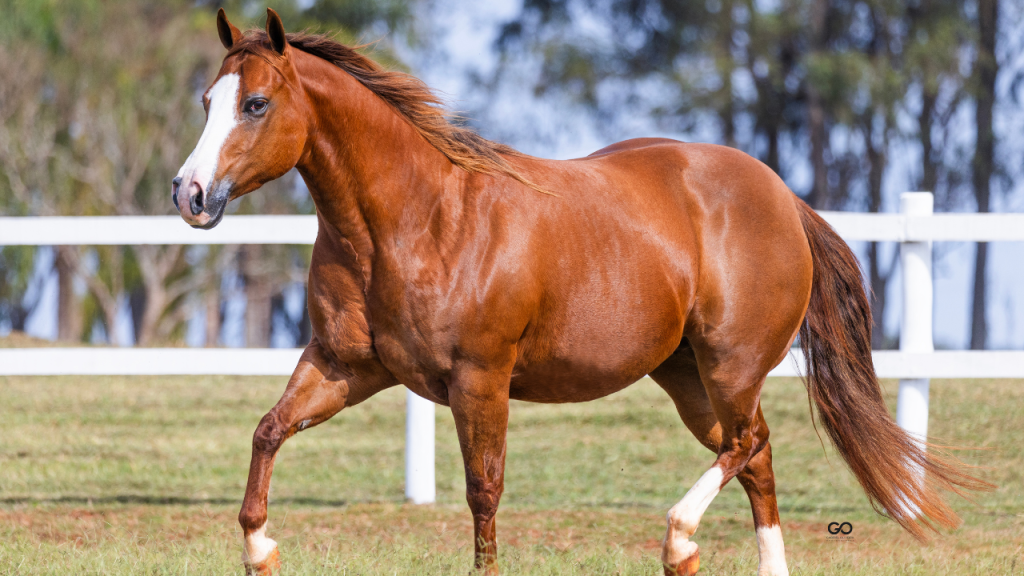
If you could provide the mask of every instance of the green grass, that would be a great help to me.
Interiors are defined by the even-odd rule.
[[[240,531],[235,520],[246,478],[252,430],[283,389],[284,378],[0,378],[0,574],[240,574]],[[715,459],[684,429],[667,397],[651,382],[643,381],[621,393],[587,404],[550,406],[518,403],[512,405],[505,492],[498,518],[501,564],[506,574],[656,574],[665,513]],[[1024,573],[1024,381],[935,380],[932,385],[931,432],[949,443],[987,448],[959,453],[999,488],[970,502],[955,501],[965,525],[921,545],[876,513],[830,446],[824,453],[810,422],[805,391],[798,380],[769,380],[762,405],[771,428],[779,500],[791,571],[795,574],[1006,574]],[[403,504],[404,389],[392,389],[288,441],[278,458],[271,497],[269,535],[279,541],[286,574],[465,574],[471,565],[472,535],[451,411],[438,407],[437,432],[438,504],[422,507]],[[694,538],[701,546],[702,574],[754,574],[758,563],[748,501],[738,483],[732,481],[713,503]],[[853,542],[827,541],[826,524],[844,520],[854,524]]]

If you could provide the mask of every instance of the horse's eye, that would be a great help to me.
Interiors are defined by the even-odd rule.
[[[266,110],[268,103],[266,100],[259,99],[249,102],[246,106],[246,112],[253,114],[260,114]]]

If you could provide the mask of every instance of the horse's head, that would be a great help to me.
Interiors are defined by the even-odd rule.
[[[202,97],[207,116],[206,124],[198,144],[172,182],[172,198],[183,219],[194,227],[209,229],[219,222],[229,201],[255,190],[267,182],[280,177],[297,164],[303,152],[308,134],[306,109],[308,104],[301,87],[293,60],[296,50],[289,46],[281,19],[273,10],[268,9],[266,46],[259,42],[256,50],[242,49],[245,43],[254,44],[229,22],[221,8],[217,21],[220,40],[229,51],[215,80]]]

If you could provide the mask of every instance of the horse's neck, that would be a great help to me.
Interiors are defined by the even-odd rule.
[[[305,84],[313,102],[317,103],[315,128],[308,151],[297,166],[309,188],[319,214],[351,243],[361,258],[376,259],[382,247],[393,245],[395,234],[417,227],[416,215],[422,215],[424,227],[431,212],[428,206],[439,203],[443,194],[456,194],[461,178],[447,159],[420,136],[412,126],[382,100],[345,72],[328,63],[312,57],[315,62],[304,62],[313,69],[302,74],[317,80]]]

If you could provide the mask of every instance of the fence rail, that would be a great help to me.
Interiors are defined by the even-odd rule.
[[[210,244],[313,244],[317,234],[317,217],[310,215],[229,215],[213,230],[193,230],[177,216],[68,216],[46,217],[0,217],[0,246],[11,245],[150,245],[173,244],[197,245]],[[820,215],[846,240],[908,242],[941,241],[1024,241],[1024,214],[962,214],[942,213],[923,217],[889,213],[861,213],[822,211]]]
[[[227,215],[217,227],[210,230],[191,229],[179,216],[88,216],[26,217],[0,217],[0,246],[9,245],[163,245],[172,244],[195,245],[224,244],[311,244],[316,240],[318,225],[316,216],[298,215]]]
[[[94,376],[141,375],[151,376],[174,375],[241,375],[291,376],[303,350],[295,348],[121,348],[99,347],[44,347],[40,348],[0,348],[0,375],[33,376],[87,375]],[[895,351],[874,351],[873,357],[877,375],[881,378],[1024,378],[1024,351],[938,351],[930,353],[915,353]],[[770,373],[768,377],[797,377],[804,372],[804,358],[800,350],[794,350],[789,357]]]
[[[898,397],[897,422],[907,430],[922,438],[927,435],[929,378],[1024,378],[1024,351],[934,351],[932,337],[933,292],[931,272],[932,241],[1024,241],[1024,214],[933,214],[933,196],[929,193],[909,192],[901,195],[901,211],[897,214],[819,212],[845,240],[900,242],[903,292],[900,351],[876,351],[873,355],[878,377],[901,379]],[[212,231],[190,230],[178,216],[52,217],[0,217],[0,245],[265,244],[312,244],[317,237],[317,216],[253,216],[230,215]],[[0,349],[0,375],[290,375],[302,351],[295,349],[231,349],[33,348],[29,349]],[[434,501],[434,405],[410,392],[407,396],[406,495],[415,503]],[[795,352],[768,376],[796,376],[803,370],[802,354]]]
[[[835,212],[821,211],[820,215],[846,240],[908,242],[953,241],[988,242],[1001,241],[1024,241],[1024,213],[976,213],[972,214],[954,213],[943,213],[920,216],[897,214]]]

